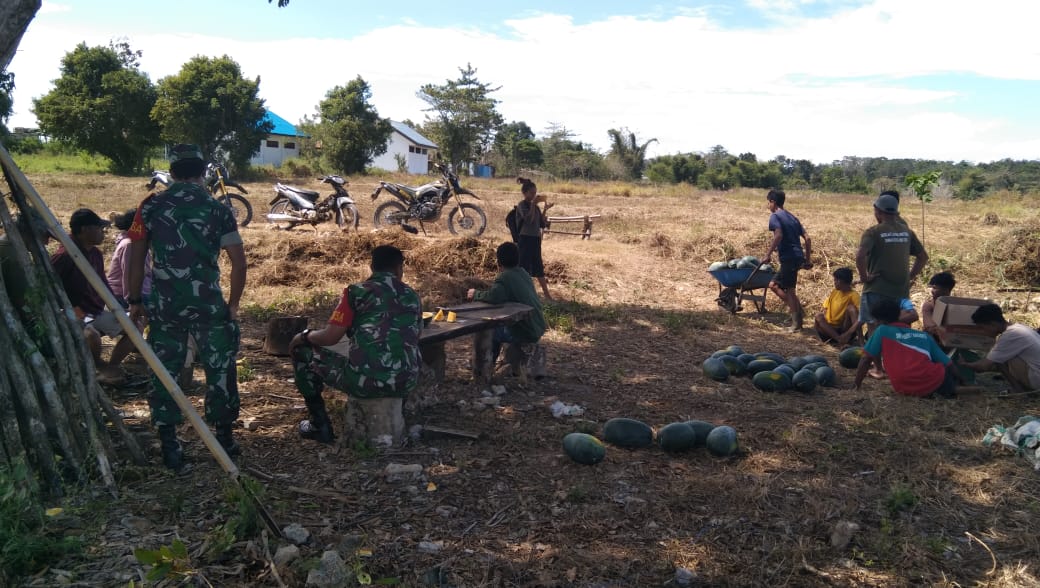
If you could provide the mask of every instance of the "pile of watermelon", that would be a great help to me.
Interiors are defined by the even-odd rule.
[[[731,345],[725,349],[717,351],[703,362],[702,368],[705,375],[716,381],[727,381],[729,377],[747,375],[751,377],[753,385],[760,390],[771,392],[783,392],[789,390],[795,390],[805,393],[811,393],[818,387],[834,387],[837,383],[837,374],[824,357],[819,355],[793,356],[786,359],[782,356],[773,352],[745,353],[738,345]]]
[[[656,440],[661,449],[671,453],[680,452],[699,447],[705,447],[714,455],[722,457],[734,455],[738,450],[737,432],[731,426],[718,426],[699,420],[669,423],[656,432]],[[636,419],[624,418],[615,418],[607,421],[603,429],[603,438],[606,442],[619,447],[630,448],[644,448],[652,446],[655,440],[654,431],[650,426]],[[578,463],[589,465],[598,463],[604,459],[607,449],[601,440],[590,434],[575,432],[565,436],[563,440],[563,448],[566,454]]]
[[[774,268],[770,263],[762,264],[758,258],[752,255],[749,255],[738,258],[731,259],[727,261],[721,261],[710,264],[708,268],[709,272],[726,269],[753,269],[757,267],[760,271],[769,272],[773,272]]]

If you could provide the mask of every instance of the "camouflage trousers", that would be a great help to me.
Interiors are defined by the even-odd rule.
[[[407,392],[401,394],[389,386],[371,390],[359,384],[359,380],[365,379],[350,363],[349,359],[328,348],[304,345],[300,345],[294,350],[292,360],[295,382],[297,387],[304,399],[308,400],[320,397],[323,389],[327,385],[346,393],[350,396],[360,398],[407,397]]]
[[[170,323],[152,319],[149,323],[148,342],[169,373],[177,375],[184,365],[190,335],[198,345],[198,360],[202,365],[206,375],[205,420],[214,425],[229,424],[238,418],[240,401],[237,386],[237,371],[235,361],[239,350],[240,334],[238,323],[234,321],[224,321],[213,323]],[[153,391],[149,400],[154,425],[176,425],[184,421],[180,409],[157,376],[153,376]]]

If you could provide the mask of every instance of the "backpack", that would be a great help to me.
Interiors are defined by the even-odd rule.
[[[514,244],[519,242],[520,233],[522,222],[516,206],[514,206],[506,216],[505,219],[505,223],[509,230]]]

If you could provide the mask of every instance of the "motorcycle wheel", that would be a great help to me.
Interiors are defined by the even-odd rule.
[[[399,217],[408,210],[403,203],[396,201],[387,201],[376,208],[372,225],[376,228],[399,225],[403,222],[398,218],[388,218],[395,215]]]
[[[359,223],[359,215],[356,207],[352,205],[344,204],[339,209],[336,221],[340,229],[344,231],[352,230],[357,230]]]
[[[222,203],[230,208],[239,227],[246,227],[252,219],[253,213],[251,204],[241,195],[234,193],[228,193],[220,199]]]
[[[291,207],[288,200],[279,200],[272,205],[269,211],[269,214],[289,214]],[[267,218],[267,222],[285,230],[289,230],[295,227],[297,223],[286,221],[274,221]]]
[[[469,203],[463,203],[451,210],[447,221],[449,230],[452,234],[468,237],[478,237],[483,234],[487,224],[486,216],[483,210],[476,205]]]

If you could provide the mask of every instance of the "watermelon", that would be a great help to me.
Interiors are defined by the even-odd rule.
[[[745,366],[756,359],[755,355],[744,353],[738,356],[738,360],[745,364]]]
[[[745,259],[746,258],[741,258],[737,263],[735,267],[737,269],[752,269],[757,267],[758,263],[753,264]]]
[[[800,369],[804,370],[808,369],[809,370],[815,371],[821,367],[826,367],[827,365],[826,363],[818,362],[812,362],[807,364]]]
[[[785,363],[785,358],[781,355],[775,353],[769,352],[762,352],[755,354],[756,359],[769,359],[773,360],[776,364],[780,364]]]
[[[731,427],[723,425],[714,428],[707,436],[705,443],[709,451],[714,455],[722,457],[726,456],[730,456],[736,453],[738,449],[737,432]]]
[[[826,365],[828,363],[826,358],[821,355],[814,354],[810,355],[803,356],[807,363],[822,363]]]
[[[740,259],[744,262],[750,267],[754,268],[759,266],[761,262],[757,257],[751,255],[747,255]]]
[[[735,269],[740,260],[739,258],[735,258],[728,261],[727,265],[729,269]]]
[[[774,268],[772,264],[768,263],[764,263],[759,266],[759,271],[763,272],[770,273],[774,272]]]
[[[606,422],[603,428],[603,437],[606,442],[622,447],[631,448],[640,448],[647,447],[653,444],[653,431],[648,425],[638,420],[627,418],[613,418]]]
[[[730,375],[739,376],[745,374],[747,367],[738,358],[730,355],[719,357],[718,359],[722,361],[728,370]]]
[[[712,357],[705,360],[702,365],[703,373],[710,378],[717,381],[724,381],[729,378],[730,372],[724,361],[719,358]]]
[[[755,374],[752,380],[753,385],[760,390],[770,392],[781,392],[791,387],[791,379],[785,374],[781,372],[771,371],[764,371]]]
[[[833,368],[828,366],[824,366],[819,368],[814,372],[819,386],[828,387],[832,387],[836,386],[837,380],[837,375]]]
[[[787,366],[788,364],[796,372],[802,369],[808,362],[804,358],[800,357],[793,357],[786,361]]]
[[[744,354],[743,350],[740,346],[736,345],[731,345],[724,349],[730,356],[738,357]]]
[[[725,350],[718,350],[714,352],[708,357],[715,358],[721,358],[722,356],[729,355]]]
[[[709,265],[708,270],[710,272],[716,271],[729,268],[727,262],[715,262]]]
[[[811,393],[816,387],[818,382],[814,372],[810,370],[803,369],[795,374],[791,381],[793,388],[804,393]]]
[[[694,447],[698,437],[697,433],[692,426],[685,422],[676,422],[665,426],[658,431],[657,436],[657,441],[662,450],[669,452],[678,452],[685,451]]]
[[[777,362],[770,359],[757,359],[747,364],[747,369],[748,373],[753,375],[765,371],[769,371],[777,367]]]
[[[863,347],[853,347],[849,347],[839,353],[839,364],[843,367],[850,369],[856,369],[864,353]]]
[[[563,448],[565,453],[573,460],[578,463],[586,465],[592,465],[598,463],[604,459],[606,451],[602,442],[594,436],[583,433],[574,432],[566,435],[563,440]]]
[[[796,370],[791,366],[787,364],[781,364],[771,371],[784,373],[788,378],[793,378],[796,372]]]
[[[696,420],[685,421],[695,432],[695,436],[694,447],[703,446],[707,437],[711,430],[715,428],[715,425],[704,421]]]

